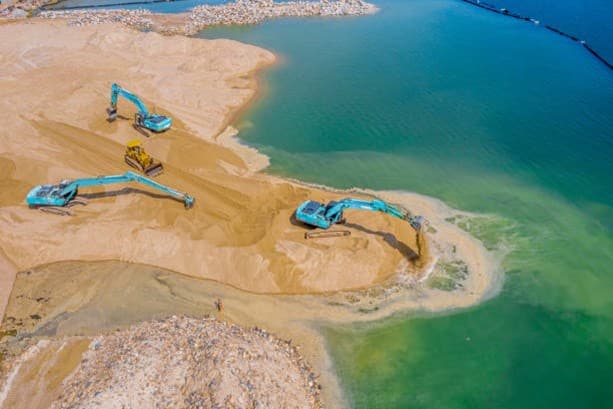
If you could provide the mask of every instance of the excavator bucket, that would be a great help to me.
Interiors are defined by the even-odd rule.
[[[426,219],[422,216],[417,216],[409,218],[409,223],[414,230],[418,232],[421,231],[422,227],[427,224],[427,223]]]
[[[189,195],[185,194],[184,203],[184,205],[186,209],[190,209],[194,206],[195,200],[195,198]]]
[[[108,115],[107,120],[108,122],[112,122],[116,120],[117,118],[117,109],[107,108],[107,113]]]
[[[149,177],[154,177],[162,173],[163,173],[163,165],[160,163],[155,163],[150,166],[144,171],[145,175]]]

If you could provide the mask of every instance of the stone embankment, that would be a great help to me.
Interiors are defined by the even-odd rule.
[[[280,340],[260,328],[246,329],[211,318],[199,319],[173,316],[167,319],[145,323],[94,339],[75,370],[63,383],[61,396],[52,404],[52,408],[93,407],[124,407],[140,408],[167,407],[206,408],[321,408],[320,387],[308,365],[290,342]]]
[[[0,0],[0,18],[15,19],[20,19],[29,17],[45,6],[55,4],[62,0]]]
[[[359,0],[337,0],[273,2],[275,0],[238,0],[234,2],[221,5],[201,5],[184,14],[177,25],[177,19],[162,15],[152,13],[146,10],[85,10],[43,11],[38,15],[43,18],[56,19],[60,18],[67,19],[69,25],[78,25],[99,24],[111,22],[118,22],[137,29],[155,30],[168,35],[175,34],[192,35],[208,26],[219,25],[234,25],[257,24],[267,19],[280,17],[335,16],[362,15],[375,13],[377,8],[372,4]]]
[[[90,10],[58,11],[44,11],[39,14],[40,17],[52,19],[62,18],[67,19],[68,25],[78,26],[116,22],[139,30],[151,30],[154,26],[154,22],[152,19],[153,14],[149,10],[141,9],[134,9],[130,10],[124,9],[114,9],[112,10],[98,10],[94,11]]]

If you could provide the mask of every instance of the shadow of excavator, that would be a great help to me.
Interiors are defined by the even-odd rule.
[[[346,222],[344,226],[369,234],[376,235],[383,238],[384,241],[391,247],[395,249],[401,253],[404,257],[411,261],[419,259],[420,255],[404,243],[398,240],[392,233],[380,231],[376,231],[354,223]]]

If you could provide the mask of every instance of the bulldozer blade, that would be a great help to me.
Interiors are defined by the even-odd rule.
[[[145,171],[146,176],[153,177],[154,177],[162,173],[163,173],[163,166],[160,162],[160,164],[157,164],[150,167]]]

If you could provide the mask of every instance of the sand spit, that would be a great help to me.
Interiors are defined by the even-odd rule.
[[[359,0],[335,0],[274,2],[274,0],[237,0],[237,1],[220,5],[201,5],[194,8],[188,13],[171,15],[155,14],[143,9],[137,10],[71,10],[43,11],[38,15],[43,18],[54,19],[60,18],[67,19],[69,25],[77,26],[113,22],[118,22],[132,28],[154,30],[164,34],[174,34],[193,35],[209,26],[220,25],[234,25],[257,24],[267,19],[283,17],[334,16],[366,15],[376,12],[377,8],[372,4]]]
[[[5,397],[4,407],[23,408],[47,407],[56,408],[89,407],[122,408],[215,408],[320,408],[320,388],[315,375],[298,351],[289,341],[283,341],[258,328],[246,329],[211,318],[191,318],[180,316],[172,316],[166,319],[143,323],[94,338],[68,337],[40,341],[25,352],[10,375],[13,387]],[[33,390],[38,390],[33,399],[25,399]],[[38,365],[42,367],[37,371],[31,372]]]

